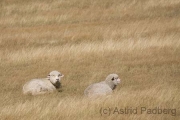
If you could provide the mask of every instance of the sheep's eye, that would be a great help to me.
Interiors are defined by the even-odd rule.
[[[60,75],[59,73],[58,77],[62,76]]]

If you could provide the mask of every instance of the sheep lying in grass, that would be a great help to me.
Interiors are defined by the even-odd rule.
[[[111,74],[107,76],[105,80],[106,81],[98,82],[100,83],[95,83],[87,87],[84,92],[84,95],[91,98],[92,97],[96,97],[106,95],[113,93],[112,92],[120,82],[120,80],[117,74]]]
[[[56,71],[51,71],[53,72],[50,72],[47,78],[37,79],[33,79],[25,84],[23,87],[23,93],[26,94],[38,95],[41,94],[50,93],[60,88],[61,86],[60,79],[61,81],[61,79],[64,75],[63,76],[60,72]]]

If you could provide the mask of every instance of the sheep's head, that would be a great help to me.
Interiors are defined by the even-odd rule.
[[[120,79],[117,74],[109,74],[106,78],[106,80],[105,80],[109,85],[113,87],[112,89],[116,89],[114,87],[120,83]]]
[[[60,84],[60,81],[61,79],[64,75],[57,71],[53,71],[49,73],[48,78],[52,84],[57,85],[55,84]]]

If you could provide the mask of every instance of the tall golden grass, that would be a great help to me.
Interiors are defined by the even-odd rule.
[[[0,119],[3,120],[61,120],[88,120],[92,119],[99,120],[109,119],[124,120],[150,120],[154,119],[161,120],[176,120],[180,119],[180,59],[180,1],[176,0],[158,0],[94,0],[36,0],[0,0],[0,83]],[[22,94],[22,87],[24,83],[34,78],[44,78],[51,70],[58,70],[66,76],[62,79],[62,92],[37,96],[26,96]],[[84,89],[90,84],[104,80],[106,76],[111,73],[117,73],[121,79],[121,83],[117,88],[112,95],[94,99],[88,99],[83,96]],[[142,106],[148,109],[169,109],[169,113],[154,114],[145,112],[141,113]],[[113,112],[116,108],[121,109],[133,109],[137,108],[138,114],[121,114],[117,111]],[[175,114],[170,110],[176,110]]]

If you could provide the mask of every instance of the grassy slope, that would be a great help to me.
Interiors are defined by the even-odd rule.
[[[155,1],[157,0],[94,0],[51,0],[40,0],[36,1],[32,0],[0,0],[0,89],[0,118],[3,119],[59,119],[72,119],[77,120],[92,119],[140,119],[144,120],[157,119],[179,119],[180,113],[180,80],[180,33],[180,2],[173,0],[169,1],[165,0]],[[65,76],[62,80],[63,88],[63,92],[39,96],[24,96],[22,93],[22,87],[25,82],[33,78],[38,78],[45,77],[52,70],[57,70],[62,72]],[[104,80],[109,73],[118,73],[122,81],[112,96],[95,100],[90,100],[83,98],[83,91],[89,84]],[[132,115],[128,114],[123,114],[100,115],[100,108],[108,108],[112,109],[116,107],[120,108],[131,107],[140,109],[140,107],[154,108],[157,107],[173,109],[177,108],[177,113],[175,117],[170,114],[153,115],[143,114]]]

